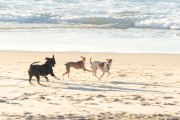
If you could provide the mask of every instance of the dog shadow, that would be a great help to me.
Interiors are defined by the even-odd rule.
[[[99,91],[106,92],[110,91],[119,92],[125,91],[129,92],[127,91],[134,92],[154,92],[154,93],[158,92],[162,92],[163,91],[153,90],[148,90],[135,88],[123,87],[115,86],[110,83],[112,82],[101,82],[99,83],[95,82],[95,83],[93,82],[86,84],[75,82],[68,82],[60,81],[62,82],[57,82],[55,83],[59,83],[65,86],[62,87],[61,85],[61,87],[57,86],[49,86],[53,89],[65,89],[69,90],[82,91],[91,91],[95,92]]]
[[[28,84],[32,85],[36,85],[33,83],[32,82],[37,82],[37,80],[36,79],[32,79],[31,84],[30,82],[29,84],[29,79],[21,78],[11,78],[11,79],[20,81],[12,85],[17,85],[24,82],[28,82]],[[36,83],[39,85],[45,87],[50,87],[47,85],[45,85],[41,83],[41,82],[46,82],[48,81],[40,81],[40,82],[40,83]]]
[[[37,84],[43,87],[49,87],[53,89],[63,89],[79,91],[106,91],[122,91],[139,92],[162,92],[164,91],[152,90],[137,88],[129,88],[133,86],[127,87],[129,86],[124,87],[120,86],[113,86],[116,85],[120,84],[129,85],[147,86],[151,86],[168,87],[172,87],[174,86],[168,86],[152,84],[130,82],[122,82],[118,81],[106,82],[90,82],[87,84],[75,82],[67,81],[48,81],[48,82],[44,80],[40,81],[40,83],[38,84],[36,79],[32,79],[32,82],[34,82],[30,84],[28,79],[22,78],[11,78],[11,79],[20,81],[12,85],[15,86],[16,86],[23,82],[28,82],[29,85],[35,85]],[[49,83],[48,85],[43,83]],[[173,87],[175,88],[177,88],[177,87]],[[53,85],[54,84],[56,85]]]
[[[163,92],[161,91],[153,90],[149,90],[133,88],[126,87],[112,86],[115,84],[127,84],[132,85],[130,84],[137,85],[151,85],[149,84],[136,83],[132,83],[126,82],[128,83],[115,81],[109,82],[104,82],[96,83],[98,82],[94,83],[94,82],[89,84],[85,84],[76,82],[72,82],[68,81],[69,82],[63,81],[48,81],[48,82],[43,80],[41,81],[40,81],[39,85],[45,87],[49,87],[53,89],[61,89],[74,90],[78,91],[76,90],[83,91],[95,91],[93,92],[98,91],[123,91],[140,92]],[[28,79],[20,78],[14,78],[12,79],[27,81],[29,84],[29,80]],[[36,79],[32,79],[32,82],[37,82],[37,80]],[[42,83],[51,83],[48,85],[46,85]],[[56,86],[59,84],[63,85],[63,87],[61,86]],[[53,84],[57,85],[55,86],[51,85]],[[31,83],[30,85],[35,85]]]
[[[165,85],[155,84],[139,83],[133,82],[123,82],[117,81],[113,81],[109,83],[116,85],[120,84],[125,85],[132,85],[145,86],[158,87],[167,87],[180,88],[180,87],[172,86]]]
[[[47,85],[43,85],[45,84],[38,83],[39,85],[45,87],[50,87]]]

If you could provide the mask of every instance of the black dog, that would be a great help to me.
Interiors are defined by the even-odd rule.
[[[29,78],[29,82],[31,85],[31,80],[34,75],[37,79],[39,85],[40,83],[39,84],[40,80],[40,76],[41,76],[45,77],[48,82],[49,80],[47,77],[48,73],[49,74],[55,78],[56,79],[61,80],[54,75],[52,67],[54,67],[56,63],[55,61],[54,54],[52,58],[47,58],[46,56],[45,60],[48,60],[44,63],[46,64],[38,65],[34,65],[34,64],[39,62],[35,62],[31,64],[29,70],[28,69]]]

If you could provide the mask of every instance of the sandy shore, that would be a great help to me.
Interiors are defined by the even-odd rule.
[[[91,53],[54,53],[30,52],[20,52],[0,51],[1,58],[0,63],[0,119],[3,120],[25,119],[29,120],[34,119],[78,119],[99,119],[103,120],[107,119],[126,120],[130,119],[135,120],[152,120],[157,119],[180,120],[180,55],[143,54],[123,54],[101,53],[93,53],[93,60],[105,61],[106,58],[112,58],[113,62],[111,70],[111,76],[106,79],[107,73],[101,81],[94,77],[88,72],[83,73],[83,70],[78,70],[72,69],[70,75],[73,79],[68,79],[66,75],[64,80],[62,80],[62,75],[65,71],[64,63],[71,61],[78,61],[81,55],[87,57],[86,68],[90,69],[89,57],[91,56]],[[33,85],[30,85],[28,81],[28,76],[27,72],[30,64],[35,61],[41,61],[41,64],[45,62],[45,57],[50,57],[54,54],[57,62],[56,67],[53,68],[54,72],[61,80],[57,80],[50,76],[49,77],[50,81],[48,82],[42,77],[40,82],[45,86],[38,85],[34,77],[32,81]],[[100,76],[102,72],[98,70],[98,76]]]

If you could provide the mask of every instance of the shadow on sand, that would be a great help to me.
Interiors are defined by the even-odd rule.
[[[67,81],[69,82],[63,81],[51,81],[47,82],[46,80],[41,80],[39,85],[45,87],[49,87],[53,89],[64,89],[71,90],[88,91],[94,91],[92,92],[101,91],[116,91],[121,92],[125,91],[130,92],[163,92],[164,94],[164,91],[152,90],[150,90],[142,88],[133,88],[133,86],[128,86],[124,87],[118,86],[114,86],[117,85],[121,84],[124,85],[128,85],[145,86],[151,86],[168,87],[174,87],[172,86],[165,86],[159,85],[147,84],[141,83],[123,82],[116,81],[108,82],[98,82],[100,81],[94,82],[90,82],[86,84],[75,82]],[[28,79],[20,78],[10,78],[16,80],[20,80],[20,82],[15,83],[10,86],[14,86],[18,85],[23,82],[27,82],[31,85],[35,85],[29,83]],[[38,84],[36,79],[32,79],[33,84],[35,81]],[[45,85],[41,83],[50,83],[49,85]],[[52,84],[55,84],[53,87]],[[59,85],[61,86],[58,86]]]

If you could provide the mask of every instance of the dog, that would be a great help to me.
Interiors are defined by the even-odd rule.
[[[93,75],[94,76],[98,78],[100,81],[101,79],[107,71],[108,75],[109,74],[110,77],[109,69],[110,70],[112,62],[112,59],[107,59],[106,58],[107,62],[102,62],[96,61],[92,62],[91,60],[92,58],[91,56],[90,61],[91,67]],[[98,77],[97,76],[97,70],[99,69],[103,71],[103,72],[100,78]]]
[[[29,82],[31,85],[31,80],[34,75],[37,79],[38,84],[40,84],[40,76],[41,76],[45,77],[48,82],[49,80],[47,76],[49,74],[56,79],[60,80],[61,79],[57,78],[53,72],[52,66],[53,67],[55,67],[56,62],[54,56],[54,54],[52,58],[45,57],[47,58],[45,58],[46,62],[44,64],[40,65],[35,65],[33,64],[38,63],[40,62],[35,62],[31,64],[28,71],[29,77]]]
[[[69,79],[70,78],[69,75],[71,66],[72,67],[76,69],[83,69],[85,73],[85,71],[87,71],[92,72],[92,71],[85,68],[85,64],[84,64],[86,60],[86,58],[82,56],[79,56],[83,59],[81,61],[75,62],[69,62],[65,64],[66,68],[66,72],[63,74],[63,78],[64,80],[64,75],[67,74],[68,74]]]

